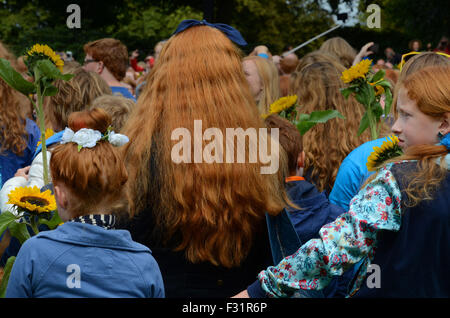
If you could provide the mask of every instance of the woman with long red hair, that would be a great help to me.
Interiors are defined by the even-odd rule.
[[[130,142],[123,150],[129,174],[128,186],[132,204],[131,208],[135,218],[128,226],[134,239],[150,247],[161,268],[167,297],[226,297],[251,283],[256,277],[256,268],[272,262],[265,223],[265,212],[272,215],[278,214],[288,202],[278,174],[261,174],[262,162],[250,163],[176,163],[171,159],[172,148],[176,142],[172,140],[172,132],[179,128],[185,128],[194,137],[194,120],[202,120],[202,127],[215,127],[225,134],[226,128],[265,128],[264,124],[258,112],[243,71],[241,53],[223,31],[199,21],[196,25],[180,30],[167,41],[149,76],[148,83],[122,132],[130,137]],[[235,40],[241,35],[235,29],[230,37]],[[188,152],[194,157],[192,146]],[[200,139],[203,149],[206,141]],[[235,155],[238,147],[233,147]]]
[[[16,91],[7,84],[4,80],[0,78],[0,178],[0,186],[14,175],[18,169],[23,168],[31,164],[34,152],[40,136],[40,130],[34,121],[26,116],[23,110],[23,97]],[[0,57],[9,60],[14,68],[16,64],[14,56],[0,43]]]

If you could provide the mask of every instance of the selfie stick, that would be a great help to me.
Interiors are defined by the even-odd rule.
[[[341,25],[337,25],[326,31],[305,42],[293,49],[289,51],[282,54],[282,57],[284,57],[294,52],[310,43],[315,40],[330,32],[331,32],[338,28],[342,26],[344,24],[339,24]]]

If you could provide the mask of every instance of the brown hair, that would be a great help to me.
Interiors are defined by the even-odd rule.
[[[316,62],[305,66],[298,72],[293,85],[293,92],[297,94],[299,107],[298,113],[310,113],[314,111],[335,110],[339,111],[346,119],[335,118],[323,124],[319,124],[310,129],[303,137],[303,143],[305,154],[305,170],[311,174],[311,179],[320,191],[331,190],[334,184],[340,164],[349,153],[363,143],[370,140],[370,133],[366,130],[361,136],[357,136],[358,128],[364,113],[364,107],[351,96],[345,99],[339,90],[345,87],[340,78],[345,68],[338,62],[329,61],[327,62]]]
[[[215,127],[225,132],[226,128],[265,128],[259,115],[244,74],[241,53],[226,36],[217,29],[206,26],[194,26],[170,38],[164,46],[137,104],[123,130],[130,140],[123,150],[130,177],[129,185],[134,211],[139,212],[151,205],[157,229],[168,239],[177,234],[180,239],[174,244],[177,250],[184,251],[187,259],[194,263],[205,261],[227,267],[235,267],[245,259],[265,221],[265,212],[274,215],[280,212],[289,202],[278,174],[270,175],[260,174],[261,162],[232,164],[226,163],[187,163],[175,164],[171,158],[172,147],[176,142],[170,138],[176,128],[185,127],[192,135],[194,120],[201,119],[203,127]],[[250,145],[245,144],[247,152]]]
[[[103,62],[105,66],[118,81],[120,81],[125,77],[128,61],[128,52],[126,46],[120,41],[116,39],[110,38],[105,38],[90,42],[84,45],[84,49],[85,53],[91,55],[95,60]]]
[[[134,108],[135,104],[131,99],[120,96],[112,95],[104,95],[96,98],[93,102],[91,108],[100,108],[106,111],[112,118],[112,126],[114,131],[117,132],[121,131],[121,130],[133,108]]]
[[[117,206],[122,206],[126,196],[125,186],[128,176],[123,160],[118,150],[105,140],[101,140],[92,148],[82,148],[79,152],[77,144],[71,142],[54,147],[50,161],[50,167],[52,178],[54,184],[63,183],[69,190],[73,197],[70,203],[72,217],[88,214],[95,212],[117,212]],[[111,123],[111,118],[103,109],[94,109],[85,111],[72,113],[69,118],[69,126],[75,133],[82,128],[88,128],[97,130],[104,134]],[[102,211],[98,209],[107,209],[107,211]]]
[[[355,58],[357,54],[356,50],[350,45],[347,41],[340,37],[334,37],[325,41],[321,46],[319,50],[335,56],[339,59],[342,64],[347,68],[351,67]]]
[[[56,131],[64,129],[68,124],[68,118],[72,112],[81,111],[87,109],[96,97],[106,94],[111,94],[111,90],[102,78],[93,72],[88,72],[81,68],[76,68],[73,73],[75,75],[70,81],[56,80],[53,84],[59,89],[56,95],[46,98],[44,105],[44,109],[47,127],[52,127]]]
[[[276,114],[272,114],[265,119],[265,123],[268,128],[279,128],[279,142],[285,151],[287,156],[287,160],[288,170],[290,174],[297,170],[298,158],[299,154],[303,151],[302,137],[296,126],[286,119],[283,118]]]

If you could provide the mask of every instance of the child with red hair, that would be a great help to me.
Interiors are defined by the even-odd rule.
[[[120,146],[127,142],[127,137],[113,132],[110,128],[111,118],[104,110],[95,108],[88,111],[73,113],[69,118],[69,128],[66,129],[61,142],[53,151],[50,166],[58,212],[64,223],[54,230],[42,232],[26,241],[20,250],[12,270],[5,296],[9,297],[164,297],[164,287],[159,267],[148,248],[132,240],[129,232],[125,230],[114,230],[115,221],[121,206],[126,199],[125,185],[128,175],[123,161],[119,153],[113,146]]]

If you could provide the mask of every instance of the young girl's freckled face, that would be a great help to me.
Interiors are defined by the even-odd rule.
[[[397,103],[397,119],[392,128],[392,132],[398,136],[399,140],[399,146],[404,149],[405,149],[411,146],[423,144],[435,144],[439,142],[438,137],[439,127],[442,121],[438,118],[434,118],[425,114],[419,110],[415,101],[410,99],[405,88],[400,88]]]

